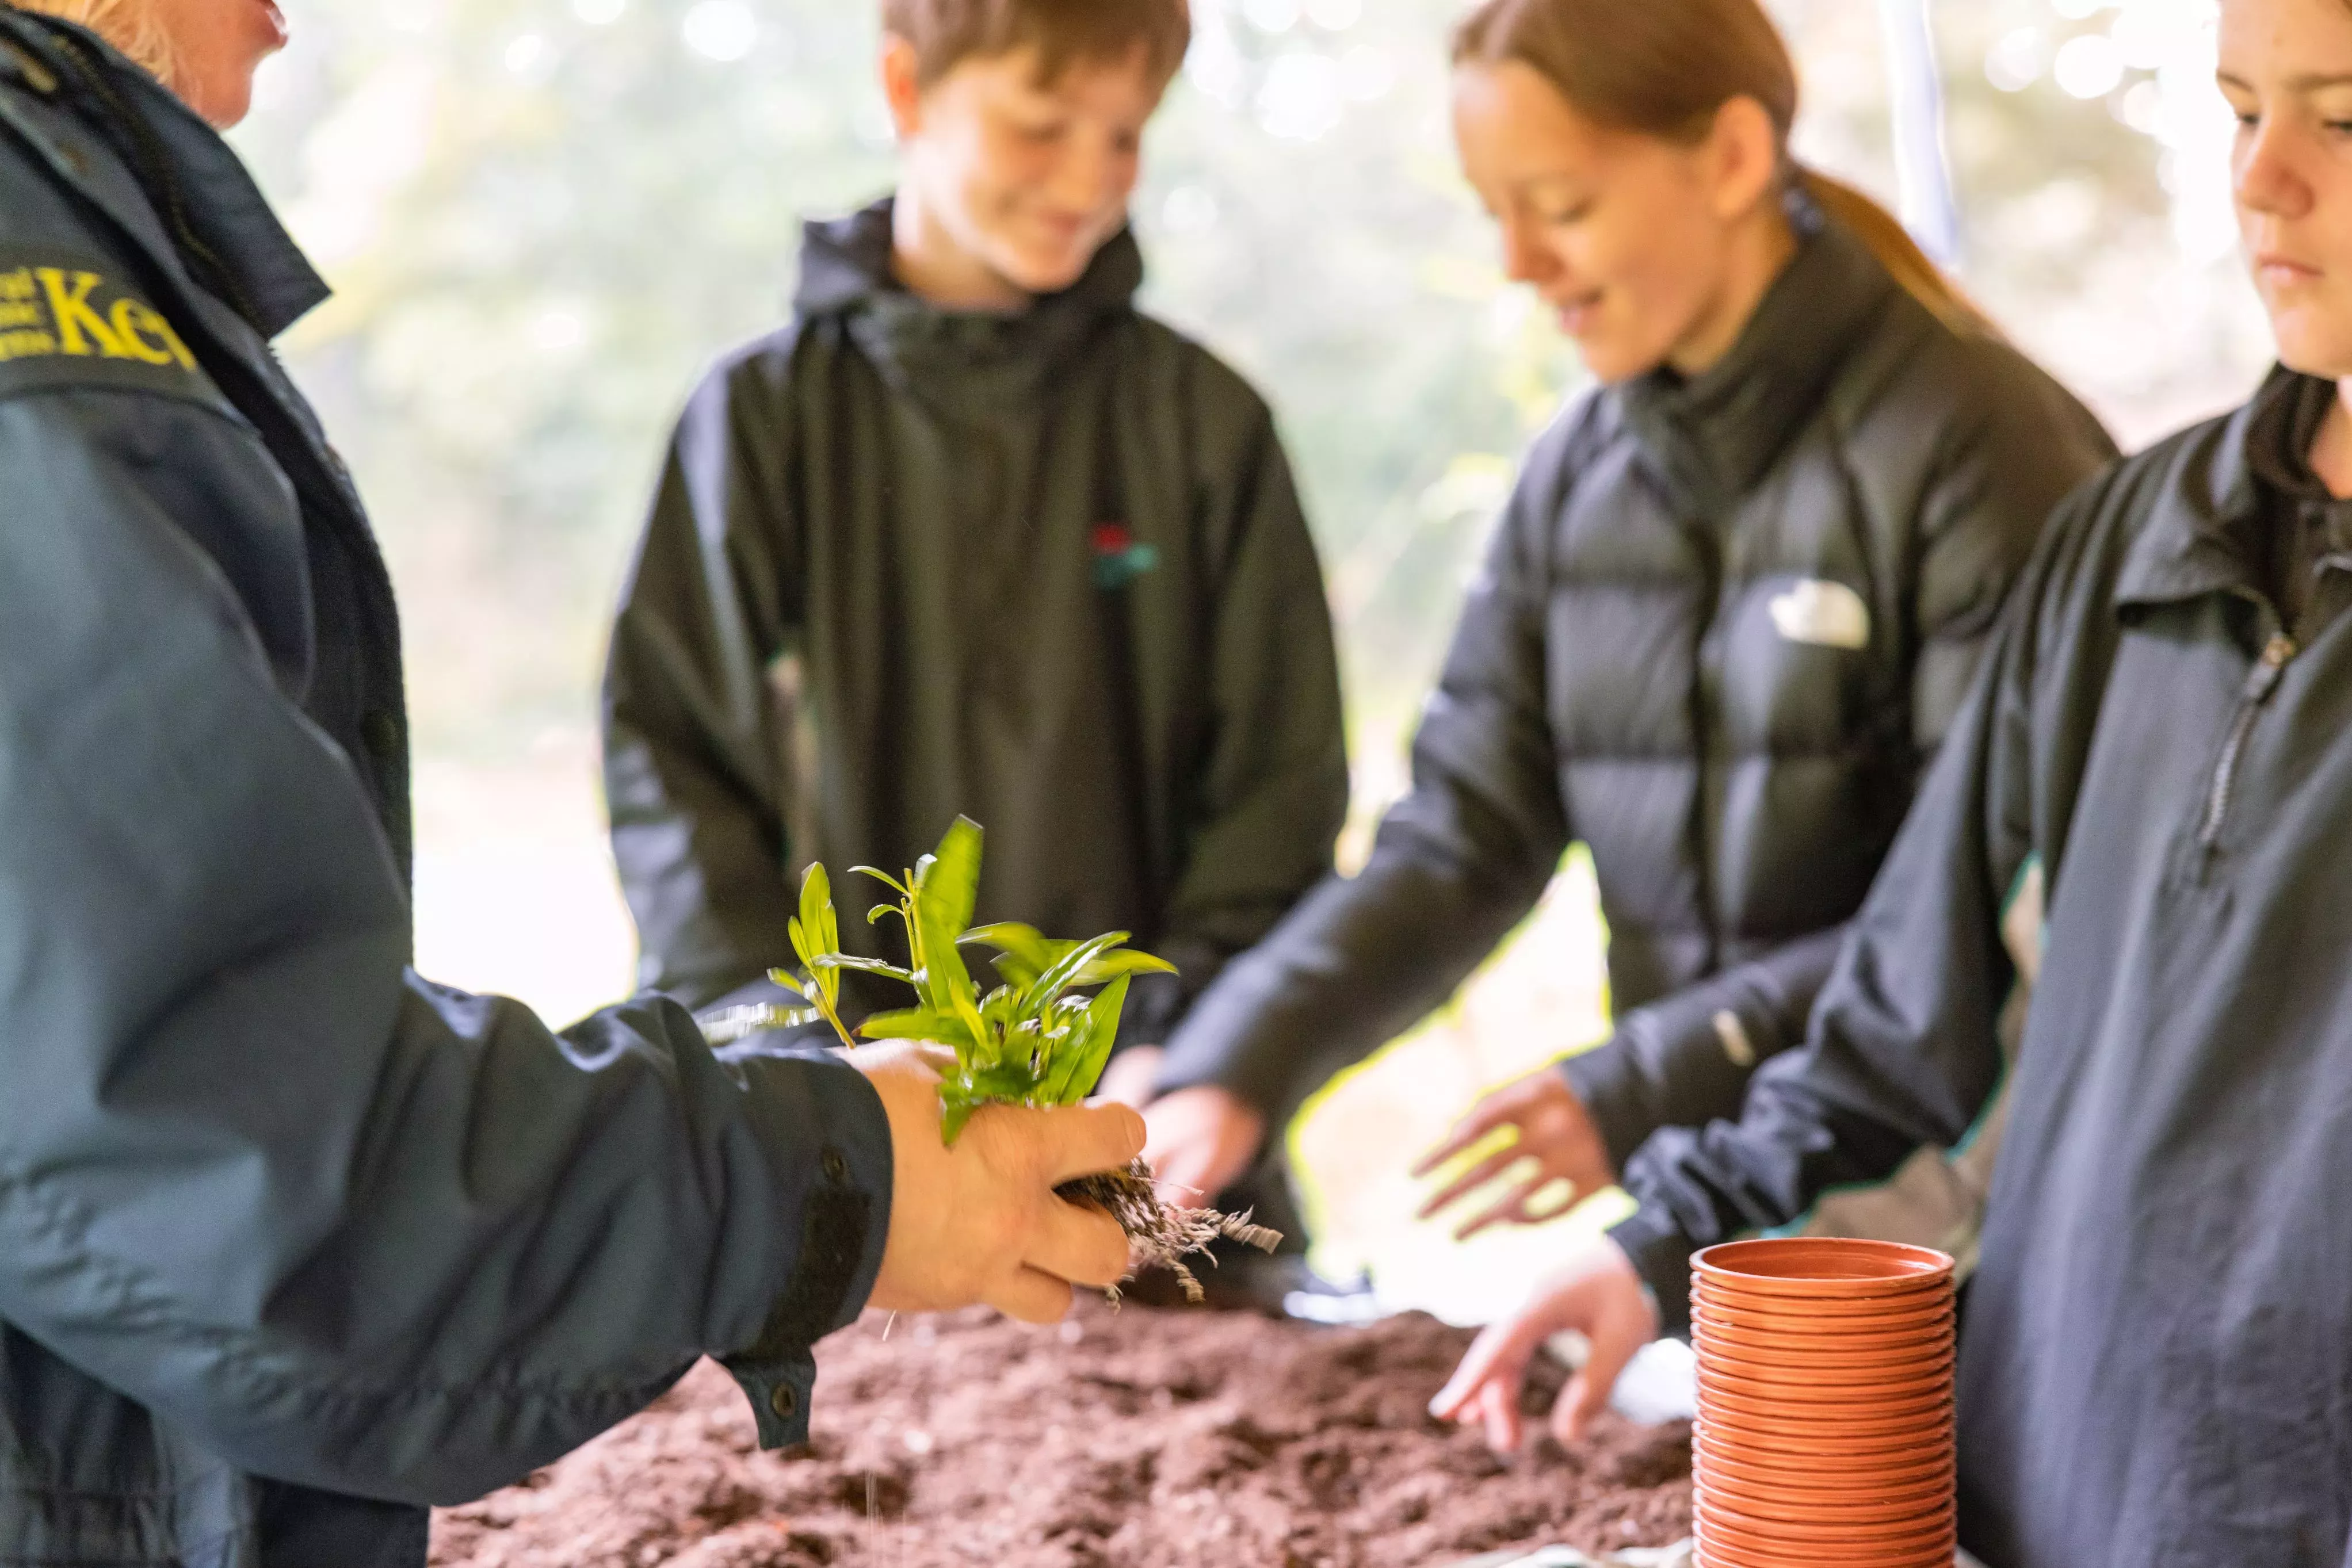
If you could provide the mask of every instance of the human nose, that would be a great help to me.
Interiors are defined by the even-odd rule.
[[[2294,219],[2306,214],[2312,201],[2311,188],[2294,164],[2293,131],[2273,117],[2265,117],[2242,133],[2233,182],[2238,203],[2242,209],[2261,215]]]
[[[1512,282],[1539,286],[1558,271],[1557,263],[1527,222],[1515,217],[1506,217],[1501,224],[1504,267],[1507,275]]]
[[[1073,138],[1059,163],[1054,185],[1056,204],[1072,213],[1097,213],[1127,198],[1133,186],[1132,163],[1108,137],[1083,136]]]

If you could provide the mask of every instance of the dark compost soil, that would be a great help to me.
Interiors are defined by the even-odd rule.
[[[1085,1305],[1059,1328],[1025,1328],[984,1312],[886,1323],[875,1315],[820,1346],[814,1448],[791,1456],[757,1453],[743,1396],[708,1363],[646,1413],[518,1487],[436,1519],[434,1568],[1427,1568],[1498,1548],[1563,1542],[1591,1550],[1666,1544],[1689,1532],[1688,1431],[1607,1422],[1573,1453],[1550,1445],[1509,1465],[1490,1457],[1476,1436],[1434,1424],[1424,1410],[1470,1337],[1417,1314],[1357,1330],[1321,1329],[1240,1316]],[[1558,1372],[1530,1395],[1530,1406],[1549,1406]]]

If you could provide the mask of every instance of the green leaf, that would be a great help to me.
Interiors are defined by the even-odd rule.
[[[1081,1103],[1097,1085],[1115,1045],[1131,978],[1122,975],[1087,1005],[1082,1021],[1072,1030],[1045,1089],[1048,1103],[1061,1105]]]
[[[852,868],[853,874],[861,874],[883,883],[899,894],[902,899],[912,895],[908,881],[903,881],[874,867],[860,865]]]
[[[877,975],[908,983],[912,983],[912,975],[908,970],[879,960],[835,953],[819,956],[813,966],[819,970],[835,971],[844,970]]]
[[[955,1085],[943,1085],[940,1093],[942,1108],[941,1132],[945,1145],[952,1149],[978,1106],[968,1094]]]
[[[1124,944],[1129,938],[1127,933],[1113,933],[1075,946],[1043,974],[1032,987],[1025,1004],[1030,1016],[1038,1016],[1075,985],[1085,969],[1103,954]]]
[[[982,830],[970,819],[958,817],[934,854],[920,862],[915,876],[912,907],[919,981],[929,1006],[964,1017],[976,1040],[989,1034],[978,1010],[978,993],[958,947],[958,938],[969,928],[976,902],[982,853]]]
[[[1165,960],[1145,953],[1130,950],[1107,954],[1086,967],[1073,983],[1076,988],[1088,988],[1107,984],[1114,979],[1139,974],[1154,973],[1177,974],[1176,967]]]
[[[768,971],[768,977],[772,982],[793,993],[813,1005],[814,1000],[801,977],[785,969],[778,968]]]
[[[859,1036],[869,1040],[903,1040],[935,1042],[967,1051],[978,1045],[961,1017],[926,1008],[878,1013],[866,1019],[858,1030]]]
[[[1055,960],[1056,945],[1045,938],[1034,927],[1014,923],[1001,923],[967,931],[959,939],[960,943],[985,945],[999,949],[993,964],[1001,976],[1016,987],[1027,988]]]
[[[826,918],[831,912],[831,891],[829,876],[822,862],[813,862],[805,873],[799,903],[799,924],[820,954],[837,950],[837,946],[825,943]],[[810,956],[803,953],[803,961]]]

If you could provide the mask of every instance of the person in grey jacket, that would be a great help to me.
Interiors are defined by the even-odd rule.
[[[1516,1443],[1520,1375],[1538,1344],[1565,1328],[1590,1335],[1593,1359],[1555,1409],[1554,1429],[1573,1436],[1643,1341],[1687,1324],[1693,1249],[1795,1218],[1833,1187],[1879,1180],[1922,1147],[1951,1146],[2007,1116],[1962,1331],[1958,1377],[1961,1543],[1991,1568],[2153,1568],[2181,1563],[2345,1568],[2352,1556],[2352,6],[2344,0],[2223,0],[2220,81],[2240,124],[2232,166],[2242,237],[2284,361],[2246,406],[2161,443],[2076,493],[2053,522],[1959,719],[1819,1002],[1806,1045],[1761,1071],[1738,1121],[1659,1134],[1627,1172],[1641,1210],[1476,1344],[1435,1407]],[[2048,910],[2022,1040],[2006,1054],[1995,1022],[2023,971],[2002,929],[2022,891],[2039,885]]]
[[[1756,0],[1496,0],[1473,13],[1457,37],[1456,131],[1470,179],[1502,225],[1509,272],[1544,296],[1601,382],[1538,442],[1501,521],[1414,745],[1412,790],[1389,814],[1360,876],[1329,881],[1209,991],[1169,1043],[1150,1120],[1151,1157],[1172,1191],[1218,1191],[1317,1087],[1437,1006],[1535,905],[1573,841],[1589,846],[1608,924],[1616,1034],[1605,1047],[1528,1079],[1471,1120],[1454,1149],[1508,1121],[1518,1140],[1463,1176],[1442,1202],[1525,1160],[1490,1216],[1533,1221],[1545,1186],[1604,1187],[1654,1129],[1735,1113],[1755,1066],[1795,1043],[1842,937],[1955,711],[2005,593],[2055,501],[2114,455],[2096,422],[1962,302],[1891,218],[1863,196],[1790,162],[1797,86],[1787,47]]]
[[[428,1504],[468,1499],[512,1480],[639,1409],[706,1354],[728,1361],[771,1445],[805,1437],[816,1342],[869,1303],[916,1310],[984,1300],[1035,1320],[1066,1310],[1071,1284],[1117,1279],[1127,1253],[1117,1225],[1052,1195],[1063,1178],[1125,1164],[1142,1140],[1132,1111],[988,1111],[951,1154],[941,1143],[936,1080],[919,1051],[845,1060],[818,1051],[722,1064],[682,1005],[651,995],[555,1034],[519,1005],[437,988],[411,970],[409,766],[396,612],[388,578],[351,480],[268,343],[326,293],[215,130],[243,115],[255,67],[284,37],[267,0],[42,0],[41,8],[100,20],[144,66],[71,22],[0,4],[0,1563],[175,1568],[422,1568]]]

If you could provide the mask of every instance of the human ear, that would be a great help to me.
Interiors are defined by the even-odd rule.
[[[879,64],[881,84],[898,138],[903,141],[914,136],[920,129],[922,89],[918,51],[910,41],[894,35],[885,35]]]
[[[1742,95],[1727,99],[1717,111],[1705,142],[1711,203],[1718,218],[1727,222],[1742,217],[1772,193],[1780,181],[1784,152],[1780,134],[1769,111],[1754,98]]]

